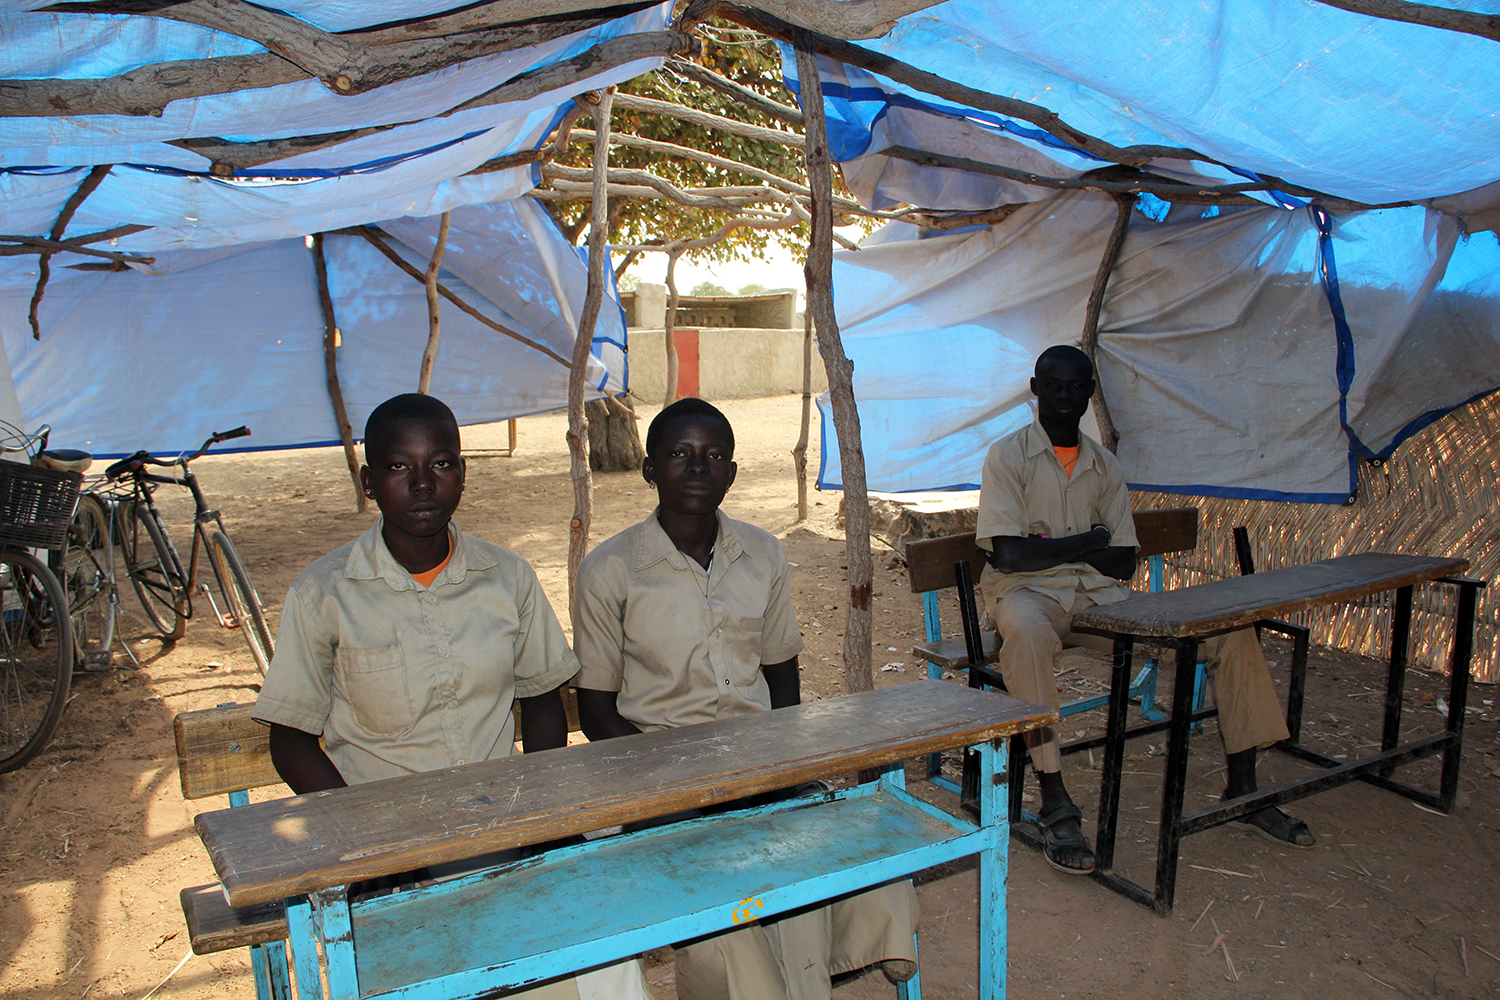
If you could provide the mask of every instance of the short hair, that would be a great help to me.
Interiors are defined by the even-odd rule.
[[[707,401],[696,397],[685,397],[665,407],[649,424],[645,445],[645,451],[648,458],[655,455],[669,426],[682,419],[700,416],[721,423],[728,435],[730,451],[734,450],[734,436],[732,426],[724,413]]]
[[[1044,361],[1050,361],[1068,363],[1076,363],[1081,362],[1088,367],[1091,379],[1094,374],[1094,365],[1088,355],[1078,348],[1071,345],[1055,345],[1046,349],[1038,356],[1034,370],[1034,375],[1040,375],[1040,370]]]
[[[439,399],[422,393],[404,393],[390,398],[378,405],[370,414],[365,425],[364,438],[364,447],[367,464],[372,453],[383,453],[395,425],[405,422],[427,422],[447,425],[453,429],[455,437],[459,436],[458,422],[452,410]]]

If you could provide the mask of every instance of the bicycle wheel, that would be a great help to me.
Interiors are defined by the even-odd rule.
[[[263,607],[246,570],[229,537],[223,531],[215,531],[209,539],[208,548],[226,605],[245,639],[260,673],[265,674],[274,650],[273,642],[265,619]]]
[[[149,619],[167,639],[178,639],[185,633],[187,600],[186,586],[164,536],[148,507],[137,500],[117,507],[118,517],[117,524],[120,549],[128,575]]]
[[[62,552],[59,579],[65,591],[71,620],[76,669],[101,669],[108,666],[115,625],[115,607],[112,599],[113,567],[109,565],[110,555],[109,523],[104,505],[94,496],[82,493],[69,529],[66,548]]]
[[[57,727],[67,702],[73,665],[73,646],[69,616],[59,612],[66,607],[64,592],[50,569],[26,552],[0,551],[0,651],[0,774],[19,768],[38,754]]]

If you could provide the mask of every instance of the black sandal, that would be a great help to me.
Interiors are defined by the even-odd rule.
[[[1037,820],[1044,837],[1044,858],[1051,868],[1063,873],[1074,875],[1087,875],[1094,871],[1096,864],[1093,853],[1088,841],[1080,831],[1067,836],[1059,835],[1054,828],[1060,822],[1072,819],[1082,823],[1082,815],[1077,806],[1072,804],[1058,807],[1049,813],[1039,815]],[[1056,859],[1055,854],[1062,848],[1083,848],[1087,867],[1074,867],[1066,866]]]
[[[1257,835],[1276,844],[1302,850],[1311,849],[1316,846],[1316,839],[1304,821],[1276,809],[1279,818],[1269,827],[1262,827],[1249,821],[1249,817],[1239,820],[1228,821],[1225,825],[1240,830]],[[1304,833],[1312,839],[1312,843],[1298,843],[1294,838],[1300,833]],[[1227,789],[1221,797],[1221,802],[1230,798]]]

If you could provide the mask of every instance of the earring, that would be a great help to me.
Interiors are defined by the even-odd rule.
[[[373,490],[366,489],[363,494],[367,497],[373,498]]]
[[[648,482],[648,488],[653,491],[657,489],[656,483],[652,482]]]

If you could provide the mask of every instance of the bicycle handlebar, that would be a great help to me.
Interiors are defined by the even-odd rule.
[[[224,441],[251,435],[251,430],[243,425],[237,428],[222,432],[214,432],[195,453],[170,460],[157,459],[147,451],[142,450],[109,466],[104,473],[107,480],[114,480],[125,474],[136,472],[147,464],[161,467],[184,466],[200,457],[213,445]]]

